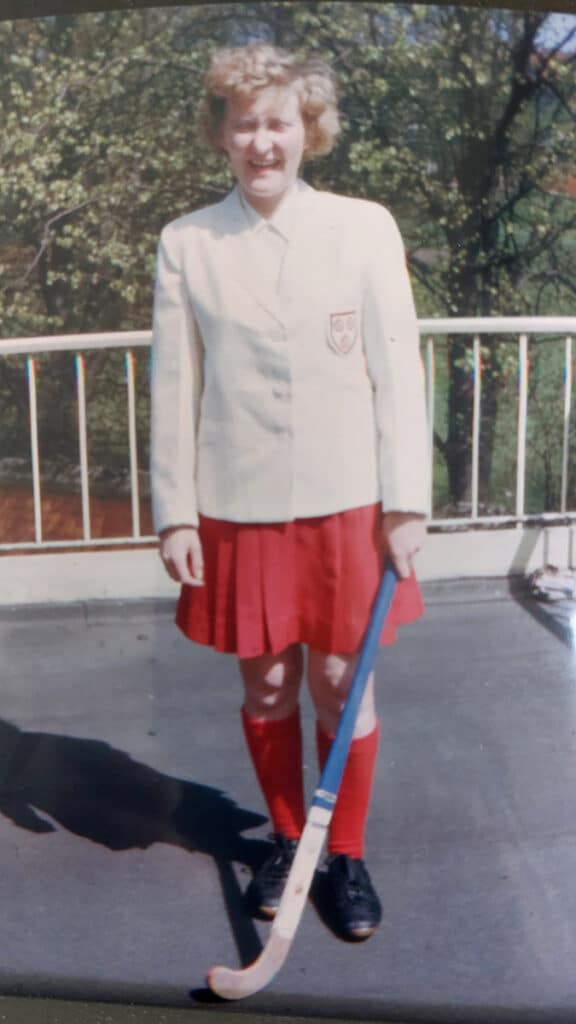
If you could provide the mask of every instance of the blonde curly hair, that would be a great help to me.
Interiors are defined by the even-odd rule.
[[[340,128],[335,79],[328,65],[316,58],[302,61],[283,49],[265,43],[255,43],[244,46],[220,49],[213,54],[204,82],[204,95],[200,111],[200,126],[206,141],[217,152],[222,152],[221,133],[228,98],[232,96],[246,97],[263,88],[294,86],[299,94],[301,112],[305,127],[305,157],[327,154],[332,148]]]

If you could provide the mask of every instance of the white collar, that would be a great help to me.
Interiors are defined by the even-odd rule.
[[[297,179],[284,196],[270,217],[263,217],[250,203],[244,196],[240,187],[236,186],[239,201],[244,212],[250,229],[256,234],[260,233],[270,227],[288,242],[290,240],[290,236],[298,215],[299,199],[302,193],[309,190],[309,186],[301,179]]]

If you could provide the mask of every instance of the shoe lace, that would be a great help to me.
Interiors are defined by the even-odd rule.
[[[275,878],[281,880],[289,869],[293,858],[294,849],[294,845],[293,841],[289,840],[281,833],[272,833],[269,838],[275,843],[275,851],[270,855],[269,866],[269,872]]]
[[[365,886],[365,868],[362,860],[342,856],[339,860],[339,867],[347,896],[350,901],[357,901],[363,898]]]

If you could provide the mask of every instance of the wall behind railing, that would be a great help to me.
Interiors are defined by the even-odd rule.
[[[149,331],[0,340],[0,357],[10,358],[13,373],[21,372],[26,387],[28,458],[17,458],[2,448],[0,467],[0,604],[109,598],[169,597],[178,591],[160,566],[151,526],[147,488],[147,467],[141,454],[147,450],[147,415],[145,409]],[[547,562],[572,566],[576,511],[570,509],[572,440],[572,338],[576,329],[576,317],[421,320],[420,325],[425,365],[434,486],[430,509],[430,536],[418,559],[419,576],[427,580],[469,576],[497,576],[525,573]],[[470,379],[469,491],[456,509],[447,500],[445,470],[437,449],[446,430],[449,336],[466,339]],[[58,460],[49,464],[41,429],[42,386],[50,372],[50,356],[68,352],[74,365],[75,463],[67,476]],[[546,465],[558,466],[553,507],[527,500],[527,469],[530,464],[530,416],[543,366],[555,364],[556,379],[551,389],[558,444],[545,449]],[[487,502],[481,475],[482,438],[488,425],[483,410],[483,358],[495,343],[505,350],[509,377],[516,376],[500,407],[498,428],[508,434],[513,421],[513,438],[498,449],[498,485]],[[124,467],[116,476],[90,456],[100,426],[96,413],[105,396],[94,391],[103,362],[93,370],[87,362],[96,352],[123,354],[123,383],[114,383],[114,405],[125,419],[120,429],[125,435]],[[538,354],[539,376],[530,373]]]

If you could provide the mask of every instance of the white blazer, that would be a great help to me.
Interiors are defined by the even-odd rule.
[[[169,526],[198,523],[198,514],[240,522],[280,522],[323,515],[381,501],[384,509],[428,513],[429,463],[423,379],[417,323],[401,237],[390,212],[376,203],[319,192],[301,182],[280,208],[287,244],[278,287],[272,289],[269,277],[254,270],[252,230],[237,187],[221,202],[179,218],[164,227],[159,244],[154,309],[151,387],[152,408],[151,471],[154,524],[158,533]]]

